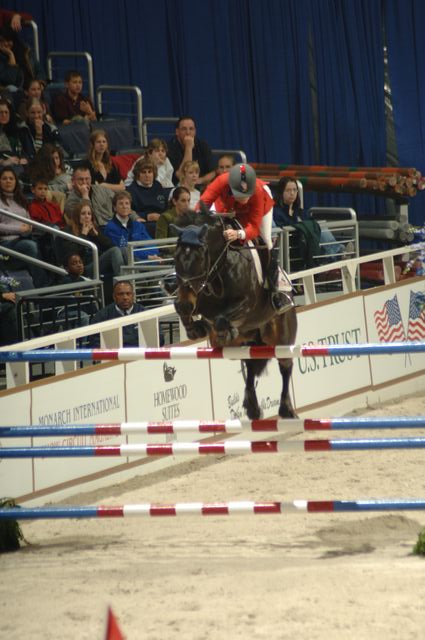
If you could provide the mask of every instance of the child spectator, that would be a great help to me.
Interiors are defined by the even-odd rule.
[[[84,269],[84,263],[79,253],[75,252],[71,252],[66,256],[65,261],[63,266],[67,272],[67,275],[62,277],[59,284],[68,284],[80,282],[84,282],[85,278],[83,277]]]
[[[47,200],[55,200],[59,205],[63,213],[66,197],[72,185],[72,168],[65,162],[62,148],[51,144],[47,144],[42,147],[33,160],[29,169],[29,173],[32,181],[36,179],[41,178],[47,181],[49,189],[47,196]]]
[[[88,326],[90,322],[90,318],[96,311],[96,306],[93,301],[88,301],[78,304],[78,298],[85,294],[78,291],[70,295],[76,298],[75,304],[68,305],[64,308],[58,309],[57,316],[57,320],[61,323],[66,320],[66,329],[78,327]],[[66,258],[64,266],[68,274],[60,280],[59,284],[73,284],[87,280],[83,277],[84,271],[84,264],[81,256],[77,253],[69,253]],[[64,330],[64,326],[60,324],[58,331]]]
[[[128,173],[125,182],[125,186],[129,186],[132,182],[134,178],[134,167],[137,161],[143,159],[149,159],[157,166],[157,179],[165,189],[171,189],[175,186],[172,179],[174,170],[172,164],[167,156],[168,148],[165,140],[158,138],[153,138],[148,145],[145,154],[136,161]]]
[[[38,222],[61,229],[63,229],[65,225],[62,212],[58,204],[52,201],[48,201],[47,197],[48,191],[48,185],[47,180],[43,178],[35,179],[32,189],[34,199],[29,206],[29,214],[32,219]]]
[[[130,192],[122,191],[115,194],[113,201],[114,213],[113,218],[109,221],[104,229],[105,235],[111,239],[114,245],[125,251],[129,241],[135,241],[152,240],[143,223],[135,221],[130,218],[132,214],[132,204]],[[158,259],[158,251],[155,247],[150,247],[145,249],[137,249],[134,253],[137,260]]]
[[[194,187],[199,181],[200,170],[199,165],[197,161],[186,161],[181,167],[181,177],[180,181],[179,186],[184,186],[189,190],[190,196],[190,208],[194,209],[200,198],[201,194],[199,190]]]
[[[51,144],[59,143],[59,133],[56,126],[47,122],[45,110],[38,99],[33,98],[26,103],[26,119],[18,128],[18,133],[23,152],[27,158],[33,158],[44,144],[50,143]]]
[[[29,81],[24,88],[24,99],[17,108],[17,112],[22,121],[26,119],[26,103],[34,98],[38,100],[42,106],[45,114],[45,118],[48,123],[53,124],[53,119],[50,112],[50,108],[43,95],[44,83],[40,80],[35,78],[29,80]]]
[[[97,184],[116,192],[124,190],[124,182],[122,181],[118,170],[112,162],[109,149],[109,142],[105,131],[101,129],[97,129],[90,135],[90,143],[88,153],[88,160],[90,164],[91,175],[93,184]]]
[[[72,70],[66,73],[64,79],[65,87],[65,91],[54,98],[52,105],[52,113],[56,122],[66,125],[75,120],[83,120],[88,123],[97,120],[96,112],[90,99],[82,95],[83,80],[81,75],[78,71]]]
[[[149,160],[142,159],[135,164],[134,171],[134,178],[133,182],[128,189],[132,197],[133,209],[147,221],[146,227],[151,236],[155,237],[155,225],[161,214],[166,208],[168,200],[168,191],[163,188],[160,182],[156,180],[157,170],[156,166]]]

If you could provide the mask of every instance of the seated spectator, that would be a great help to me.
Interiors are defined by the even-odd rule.
[[[121,268],[125,263],[123,254],[119,248],[113,245],[112,241],[103,234],[96,223],[95,217],[89,200],[83,200],[72,210],[70,225],[65,227],[64,231],[82,239],[87,240],[93,243],[97,246],[99,255],[99,270],[105,281],[105,285],[110,288],[113,277],[120,275]],[[57,241],[58,253],[64,260],[69,253],[74,252],[79,253],[83,261],[86,273],[88,277],[93,278],[93,253],[90,248],[58,237]]]
[[[135,297],[133,284],[129,281],[123,281],[114,283],[113,292],[113,302],[97,312],[91,319],[91,325],[96,323],[123,317],[123,316],[130,315],[144,311],[143,307],[135,301]],[[122,328],[123,342],[123,347],[139,347],[138,327],[135,323]],[[93,348],[98,348],[100,343],[98,335],[92,335],[91,343]]]
[[[190,208],[194,209],[200,198],[201,194],[199,190],[195,188],[195,185],[199,183],[199,164],[194,161],[188,161],[183,164],[181,170],[181,179],[179,185],[187,188],[190,194]],[[169,195],[172,196],[173,192]]]
[[[92,185],[90,167],[87,162],[82,162],[74,168],[72,179],[72,188],[65,202],[65,215],[67,219],[71,218],[73,209],[84,200],[89,200],[92,208],[97,225],[102,228],[112,218],[113,214],[112,200],[114,195],[112,191],[99,185]]]
[[[47,196],[48,201],[53,198],[61,207],[62,212],[63,210],[65,201],[65,197],[61,198],[57,194],[67,194],[71,188],[72,184],[72,168],[64,161],[64,154],[62,148],[58,146],[50,144],[45,144],[40,150],[33,159],[29,168],[29,172],[32,179],[37,178],[43,178],[48,182],[49,192]]]
[[[0,205],[2,209],[28,219],[28,223],[20,222],[11,218],[0,212],[0,245],[10,248],[32,258],[41,259],[39,248],[36,242],[31,237],[32,228],[30,224],[30,218],[27,209],[27,202],[23,195],[16,175],[11,167],[2,167],[0,170]],[[35,287],[42,287],[47,285],[49,280],[46,271],[35,265],[29,262],[23,261],[17,261],[17,268],[27,269],[31,274]]]
[[[35,180],[32,187],[32,191],[34,198],[28,208],[31,219],[57,229],[63,229],[65,225],[62,212],[57,202],[47,201],[48,185],[46,180],[40,178]],[[34,236],[37,240],[43,259],[48,262],[56,263],[56,257],[54,247],[54,236],[37,229],[34,232]]]
[[[170,224],[179,226],[179,218],[184,214],[188,212],[190,208],[190,191],[185,187],[178,186],[174,190],[171,199],[171,208],[161,214],[156,226],[156,238],[161,239],[173,237],[177,237],[177,233],[170,229]],[[165,253],[170,253],[171,251],[168,247],[162,251]]]
[[[88,160],[91,170],[92,183],[97,184],[109,189],[114,192],[122,191],[124,188],[124,182],[122,181],[118,170],[112,162],[109,149],[109,142],[106,133],[101,129],[97,129],[90,135],[90,143],[88,153]]]
[[[232,167],[235,163],[235,158],[233,154],[227,153],[223,153],[225,154],[220,155],[217,161],[216,175],[220,175],[223,173],[229,172]]]
[[[0,346],[3,346],[16,343],[19,341],[16,307],[16,293],[11,290],[8,282],[9,278],[0,275]]]
[[[39,100],[33,98],[26,103],[26,116],[25,121],[20,124],[18,128],[18,133],[24,155],[29,159],[33,159],[44,144],[59,144],[59,133],[56,126],[47,122],[45,110]]]
[[[126,191],[122,191],[115,194],[113,204],[115,213],[104,229],[105,235],[110,238],[115,246],[119,247],[125,251],[129,242],[134,241],[152,240],[143,223],[131,219],[132,211],[132,202],[130,193]],[[145,249],[137,249],[134,253],[137,260],[153,259],[158,260],[159,256],[158,250],[154,247],[150,247]]]
[[[43,95],[44,83],[40,80],[36,78],[32,78],[24,87],[24,94],[23,99],[17,107],[17,112],[22,121],[26,119],[26,103],[32,99],[37,99],[42,106],[45,114],[45,118],[48,123],[53,124],[53,119],[50,112],[50,108]]]
[[[345,251],[344,245],[338,243],[329,229],[321,227],[315,220],[315,229],[312,233],[309,228],[306,227],[306,223],[311,226],[312,219],[306,219],[300,205],[300,199],[296,179],[289,177],[280,178],[275,194],[275,205],[273,215],[273,219],[275,226],[281,227],[286,226],[293,226],[303,235],[298,237],[298,241],[303,245],[310,239],[314,246],[310,249],[309,247],[300,247],[302,250],[302,254],[313,255],[317,256],[321,253],[321,249],[317,247],[316,241],[319,234],[319,242],[324,243],[330,243],[323,246],[323,254],[342,259]],[[306,266],[312,266],[312,261],[309,259],[305,261]]]
[[[35,58],[29,46],[22,40],[19,37],[15,31],[9,27],[3,27],[0,32],[0,85],[5,86],[12,94],[22,87],[32,79],[36,78],[45,80],[45,74],[39,63]]]
[[[157,179],[165,189],[171,189],[175,186],[172,179],[174,170],[172,165],[167,155],[168,148],[166,143],[163,139],[155,138],[149,142],[144,155],[138,158],[128,173],[125,182],[125,186],[129,186],[132,182],[134,178],[134,167],[137,161],[143,159],[149,159],[157,166]]]
[[[181,173],[182,165],[188,161],[197,161],[200,167],[200,173],[199,184],[208,184],[215,176],[210,146],[204,141],[198,138],[196,134],[196,127],[194,119],[189,116],[182,116],[178,121],[175,132],[175,136],[168,142],[168,156],[174,169],[174,175],[173,180],[176,185],[181,178]]]
[[[94,302],[88,301],[81,304],[70,305],[63,309],[58,310],[57,317],[58,321],[66,320],[66,324],[67,328],[71,328],[84,326],[88,326],[90,322],[90,318],[96,311]],[[87,280],[83,277],[84,271],[84,264],[79,253],[71,253],[67,255],[64,267],[68,275],[62,277],[58,284],[73,284]],[[77,298],[84,294],[80,292],[76,292],[71,295]],[[63,330],[62,326],[58,329]]]
[[[70,124],[73,120],[81,121],[92,122],[97,120],[95,109],[90,99],[82,95],[83,82],[81,74],[78,71],[72,70],[66,73],[64,78],[65,90],[62,94],[57,95],[52,102],[52,112],[55,122],[65,125]]]
[[[158,180],[156,180],[157,170],[156,166],[149,160],[142,159],[135,164],[134,171],[134,180],[128,189],[132,197],[133,208],[146,222],[147,231],[153,238],[155,235],[155,225],[161,213],[166,209],[168,200],[168,191],[164,189]]]
[[[19,138],[17,122],[15,113],[9,101],[0,98],[0,166],[12,166],[18,173],[22,172],[22,169],[28,162],[27,158],[21,157],[21,146]]]

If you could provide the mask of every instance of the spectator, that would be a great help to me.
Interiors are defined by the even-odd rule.
[[[66,320],[66,329],[78,327],[88,326],[90,322],[90,318],[96,311],[96,307],[93,301],[89,301],[78,304],[78,298],[84,294],[80,292],[76,292],[71,295],[76,298],[76,304],[69,305],[63,309],[59,309],[57,313],[57,320],[60,322]],[[70,253],[66,258],[64,266],[68,274],[60,280],[59,284],[73,284],[86,281],[84,277],[84,263],[79,253]],[[61,325],[58,330],[64,330]]]
[[[179,186],[174,189],[171,199],[171,208],[161,214],[156,226],[156,238],[161,239],[173,237],[177,237],[177,233],[173,232],[170,228],[170,224],[179,225],[179,218],[184,214],[188,212],[190,208],[190,191],[185,187]],[[170,249],[168,249],[163,251],[170,254]]]
[[[19,341],[16,307],[16,294],[10,288],[8,281],[11,279],[0,275],[0,346],[3,346],[16,343]]]
[[[26,116],[25,120],[18,128],[18,133],[23,152],[28,159],[34,158],[37,153],[44,144],[52,144],[59,143],[59,133],[56,126],[47,122],[45,110],[38,99],[32,98],[26,104]]]
[[[201,194],[199,190],[195,188],[195,185],[199,183],[199,173],[200,171],[198,162],[194,161],[187,161],[182,165],[181,172],[181,178],[179,186],[184,186],[189,191],[190,195],[190,208],[194,209],[196,205],[199,201]],[[171,196],[173,192],[169,195]]]
[[[19,140],[18,129],[15,113],[8,100],[0,99],[0,166],[12,166],[17,173],[22,172],[22,167],[29,163],[26,158],[21,157],[21,145]]]
[[[30,21],[33,19],[30,13],[18,12],[12,11],[10,10],[0,9],[0,28],[3,28],[5,26],[9,26],[12,30],[17,32],[21,31],[22,27],[22,20],[26,21]]]
[[[206,184],[213,179],[215,175],[210,147],[207,143],[196,136],[196,127],[194,119],[190,116],[182,116],[178,121],[174,137],[168,142],[168,155],[174,170],[174,176],[173,180],[175,184],[181,179],[181,173],[182,165],[188,161],[197,161],[200,167],[200,175],[199,184]]]
[[[96,223],[91,204],[89,200],[82,200],[74,209],[71,216],[71,224],[63,230],[82,239],[90,241],[97,246],[99,254],[99,269],[102,276],[110,283],[113,277],[120,275],[121,268],[124,264],[124,258],[122,253],[119,248],[114,246],[111,240],[103,234]],[[93,255],[91,249],[82,245],[61,239],[59,239],[60,254],[64,259],[72,252],[78,252],[82,258],[87,275],[92,278],[93,276]]]
[[[131,219],[132,211],[132,205],[131,194],[126,191],[122,191],[115,194],[113,204],[115,213],[112,219],[109,221],[104,230],[105,235],[111,239],[114,245],[125,251],[129,242],[136,241],[152,240],[143,223],[137,222]],[[158,250],[154,247],[150,247],[145,249],[138,249],[133,253],[138,260],[157,259],[159,255]]]
[[[143,307],[135,301],[135,297],[133,284],[129,281],[122,281],[114,283],[113,292],[113,302],[97,312],[91,320],[91,324],[123,317],[123,316],[130,315],[144,311]],[[124,347],[138,347],[139,343],[138,328],[136,324],[127,325],[122,328],[123,344]],[[99,348],[99,335],[94,335],[91,341],[93,348]]]
[[[37,244],[31,237],[32,228],[30,224],[30,220],[27,208],[27,202],[23,195],[16,175],[11,167],[2,167],[0,170],[0,204],[1,208],[20,216],[28,219],[28,223],[20,222],[11,218],[0,212],[0,245],[10,248],[17,251],[26,256],[41,260],[39,248]],[[18,261],[18,268],[28,269],[32,277],[35,287],[42,287],[48,285],[48,278],[45,270],[29,262],[22,261]]]
[[[82,95],[83,82],[81,74],[78,71],[72,70],[66,73],[64,79],[65,91],[54,98],[52,105],[52,113],[56,122],[66,125],[76,120],[89,123],[97,120],[96,112],[90,99]]]
[[[216,174],[220,175],[229,171],[235,163],[235,159],[233,154],[228,153],[220,155],[217,161]]]
[[[149,160],[142,159],[135,164],[134,171],[134,179],[128,190],[132,197],[133,208],[146,222],[146,228],[150,235],[154,238],[156,222],[159,219],[160,215],[166,208],[168,200],[168,191],[164,189],[158,180],[156,180],[157,170],[156,166]]]
[[[101,228],[105,226],[113,216],[113,209],[112,205],[113,193],[110,189],[106,189],[99,185],[92,185],[90,167],[87,162],[82,162],[75,167],[72,177],[72,188],[67,198],[65,205],[65,216],[69,219],[71,218],[73,209],[84,200],[89,200],[92,208],[97,225]]]
[[[275,226],[279,227],[288,226],[294,226],[297,231],[297,240],[299,247],[300,254],[303,258],[304,266],[309,267],[313,266],[313,256],[318,256],[322,252],[321,248],[317,246],[317,240],[323,244],[323,253],[328,256],[338,259],[338,256],[342,258],[345,251],[344,245],[338,243],[330,230],[325,227],[320,227],[317,222],[305,217],[301,206],[297,182],[294,178],[288,177],[282,177],[279,182],[275,194],[276,204],[274,208],[273,218]],[[351,242],[351,251],[354,249]]]
[[[22,121],[26,119],[26,106],[27,102],[34,98],[38,100],[42,106],[45,114],[45,118],[48,123],[53,124],[53,119],[50,112],[50,108],[43,95],[44,83],[40,80],[36,78],[28,80],[29,81],[24,88],[24,98],[18,106],[17,108],[17,112]]]
[[[32,79],[36,78],[45,79],[45,74],[38,62],[34,57],[30,48],[20,39],[15,31],[9,27],[3,27],[0,32],[0,85],[6,86],[10,92],[14,93]]]
[[[139,157],[128,173],[125,182],[125,186],[129,186],[134,179],[134,167],[137,161],[143,159],[149,159],[157,166],[157,179],[165,189],[171,189],[175,186],[172,179],[174,170],[172,164],[167,156],[168,148],[166,143],[163,139],[157,138],[153,138],[149,143],[146,149],[144,156]]]
[[[72,187],[72,168],[64,161],[64,154],[62,148],[58,146],[50,144],[45,144],[40,150],[34,158],[29,169],[30,175],[33,180],[40,177],[47,180],[50,193],[47,197],[49,199],[54,198],[60,205],[63,212],[65,197],[58,199],[58,193],[66,195]]]
[[[101,129],[97,129],[91,134],[88,155],[88,160],[90,164],[92,181],[94,184],[98,184],[105,188],[107,188],[114,192],[122,191],[124,188],[124,182],[122,181],[118,170],[112,162],[109,149],[109,142],[105,131]]]
[[[43,178],[39,178],[34,181],[32,188],[32,192],[35,197],[29,206],[29,214],[32,219],[38,222],[61,229],[65,226],[62,212],[58,204],[52,201],[47,201],[48,185],[47,181]]]

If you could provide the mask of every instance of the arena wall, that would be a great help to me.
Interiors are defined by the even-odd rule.
[[[101,364],[26,385],[0,394],[0,421],[2,425],[51,424],[91,424],[188,419],[218,420],[243,417],[243,365],[238,361],[150,361],[142,360],[138,362]],[[342,415],[371,404],[425,389],[425,358],[423,354],[400,355],[315,357],[295,360],[291,391],[296,408],[301,417],[328,417]],[[423,289],[424,280],[420,279],[352,294],[298,309],[299,326],[297,344],[350,344],[381,341],[384,333],[388,341],[411,339],[421,333],[425,337],[425,323],[413,317],[411,298]],[[180,458],[138,459],[103,458],[0,460],[0,494],[34,504],[46,502],[46,496],[55,500],[73,494],[117,482],[138,474],[151,473],[167,466],[181,462]],[[153,437],[134,436],[116,437],[89,436],[0,440],[0,447],[43,445],[85,445],[142,442],[153,442]],[[256,388],[265,417],[277,415],[281,382],[276,361],[271,361]],[[400,313],[392,316],[384,327],[380,323],[388,301]],[[183,434],[154,437],[156,442],[188,439]]]

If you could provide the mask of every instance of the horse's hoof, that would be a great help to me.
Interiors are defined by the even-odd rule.
[[[298,418],[298,416],[295,411],[291,408],[290,408],[285,405],[280,405],[279,410],[279,417],[282,418]]]

